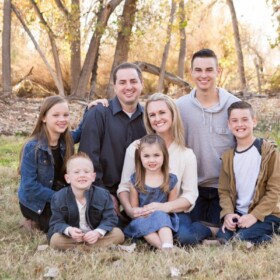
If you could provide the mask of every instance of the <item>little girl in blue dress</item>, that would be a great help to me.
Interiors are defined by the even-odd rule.
[[[132,207],[140,207],[144,209],[146,205],[151,205],[152,202],[162,203],[176,199],[177,195],[177,177],[173,174],[169,173],[169,155],[164,141],[159,135],[153,134],[155,135],[147,135],[142,138],[138,147],[135,152],[135,158],[136,172],[131,176],[130,201]],[[156,211],[146,216],[142,216],[131,221],[131,222],[124,230],[124,232],[127,237],[136,238],[144,237],[147,242],[158,249],[169,248],[173,248],[173,236],[172,231],[178,231],[179,224],[179,220],[176,214],[171,214],[161,211]]]

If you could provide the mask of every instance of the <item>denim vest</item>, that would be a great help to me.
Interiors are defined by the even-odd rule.
[[[22,159],[21,166],[21,177],[18,191],[18,195],[20,203],[26,207],[40,215],[45,207],[46,203],[50,203],[52,197],[55,192],[52,188],[53,184],[54,176],[54,161],[51,150],[46,142],[35,140],[31,140],[26,143],[23,149]],[[65,154],[66,148],[64,142],[60,141],[60,151],[63,159]]]

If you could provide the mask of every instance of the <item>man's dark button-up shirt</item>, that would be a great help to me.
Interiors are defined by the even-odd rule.
[[[96,174],[95,184],[107,188],[112,194],[116,194],[116,191],[120,182],[122,170],[126,149],[134,140],[139,139],[146,134],[143,121],[143,107],[138,103],[136,110],[130,118],[122,109],[121,105],[117,97],[116,97],[109,101],[109,107],[105,107],[100,104],[88,111],[85,118],[83,125],[80,143],[79,150],[87,153],[93,162]]]

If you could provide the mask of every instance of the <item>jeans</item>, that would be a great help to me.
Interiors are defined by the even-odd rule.
[[[193,222],[200,221],[208,222],[214,226],[220,227],[220,214],[221,208],[219,202],[219,200],[218,189],[214,188],[202,187],[198,186],[199,195],[196,201],[194,209],[193,209],[190,214]]]
[[[270,216],[266,216],[263,222],[259,221],[258,220],[255,224],[248,228],[238,228],[236,232],[230,231],[226,229],[224,234],[221,229],[218,231],[217,236],[218,239],[226,240],[227,241],[234,237],[239,238],[237,239],[249,241],[255,244],[258,244],[264,242],[271,241],[273,233],[279,231],[280,222],[280,218],[277,217],[272,215],[268,215]]]
[[[179,218],[179,230],[174,234],[174,238],[182,245],[193,245],[197,244],[203,240],[207,238],[212,236],[211,230],[205,226],[198,222],[194,222],[193,224],[189,213],[177,213],[177,214]]]

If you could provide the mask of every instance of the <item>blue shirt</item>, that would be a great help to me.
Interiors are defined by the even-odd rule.
[[[109,107],[104,107],[101,103],[88,111],[85,119],[83,122],[82,132],[80,142],[79,150],[87,153],[93,162],[96,174],[95,185],[102,186],[108,189],[112,194],[116,194],[116,191],[120,182],[123,165],[126,149],[134,140],[139,139],[144,136],[146,132],[143,121],[143,107],[138,103],[136,110],[130,118],[122,109],[121,105],[117,97],[116,97],[109,101]]]

